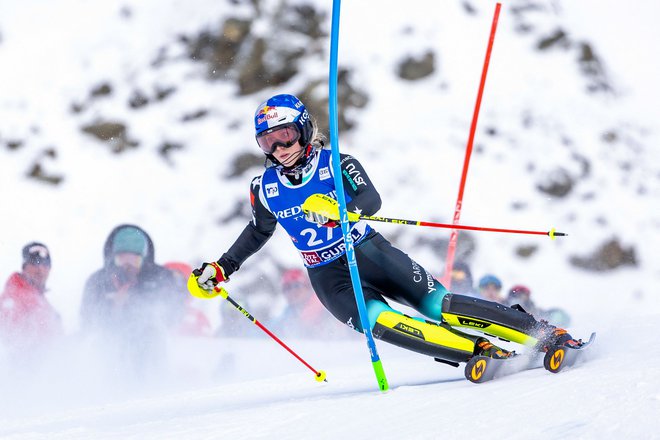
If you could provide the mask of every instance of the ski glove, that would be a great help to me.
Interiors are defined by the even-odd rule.
[[[305,213],[305,219],[311,223],[315,223],[321,226],[332,228],[336,227],[340,224],[337,221],[331,220],[327,217],[317,213],[309,211]]]
[[[338,202],[334,199],[326,195],[317,193],[310,196],[306,199],[302,206],[302,209],[305,215],[306,220],[327,227],[335,227],[340,224],[339,207]],[[359,221],[360,214],[349,212],[348,217],[349,222],[355,222]]]
[[[209,263],[203,263],[201,267],[193,271],[193,273],[197,278],[197,282],[200,287],[205,290],[210,291],[214,290],[218,283],[228,281],[229,279],[221,265],[216,262]]]

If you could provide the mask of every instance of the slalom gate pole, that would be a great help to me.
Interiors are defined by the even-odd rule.
[[[189,291],[193,296],[204,299],[209,299],[221,296],[231,304],[243,315],[272,338],[305,366],[314,373],[316,381],[323,381],[327,382],[325,371],[315,369],[274,334],[254,317],[245,309],[232,298],[228,294],[224,288],[216,286],[212,292],[204,290],[197,284],[197,277],[192,273],[188,280],[187,286]]]
[[[421,221],[382,217],[378,216],[368,216],[360,215],[358,219],[364,220],[388,223],[408,225],[421,226],[462,230],[468,230],[492,232],[511,233],[519,234],[542,235],[548,236],[552,239],[561,236],[566,236],[569,234],[555,231],[554,228],[549,231],[542,231],[522,230],[498,228],[472,226],[452,224],[447,224]]]
[[[346,254],[353,288],[359,314],[360,322],[370,353],[372,364],[380,391],[386,391],[389,387],[381,361],[377,352],[375,343],[370,326],[356,259],[353,239],[351,235],[341,170],[338,134],[337,87],[338,45],[341,0],[333,0],[330,59],[329,84],[329,118],[332,165],[342,230],[346,249]]]
[[[501,4],[498,1],[495,8],[491,29],[480,82],[469,134],[462,173],[453,221],[454,226],[459,223],[461,214],[464,190],[476,129],[483,92],[485,85],[490,58],[496,31]],[[454,259],[458,236],[458,227],[452,230],[449,242],[444,275],[442,279],[442,283],[447,289],[451,289],[451,272],[453,268]]]

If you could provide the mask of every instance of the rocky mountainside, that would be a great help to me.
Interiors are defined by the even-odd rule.
[[[245,196],[250,178],[259,173],[264,160],[252,141],[251,114],[258,103],[275,92],[293,92],[304,100],[325,129],[327,125],[327,85],[331,4],[317,0],[130,1],[91,6],[80,0],[43,3],[30,1],[8,6],[0,19],[0,59],[4,67],[0,73],[0,139],[2,203],[14,212],[3,220],[2,266],[15,267],[15,250],[35,233],[54,245],[64,261],[91,270],[98,264],[97,246],[115,223],[128,220],[142,223],[151,231],[163,258],[196,262],[219,256],[250,218]],[[492,271],[511,277],[515,270],[542,275],[550,259],[580,273],[640,278],[635,290],[658,280],[657,249],[660,244],[658,130],[651,105],[658,93],[647,80],[653,61],[633,57],[620,40],[628,37],[643,49],[658,39],[642,18],[656,7],[647,4],[636,12],[638,28],[613,35],[600,27],[601,21],[617,15],[613,3],[518,0],[503,5],[463,205],[462,224],[528,229],[565,230],[571,235],[560,244],[523,237],[460,233],[459,256],[477,267],[476,273]],[[393,2],[380,5],[344,4],[342,11],[339,87],[341,149],[361,158],[384,194],[383,216],[451,222],[470,120],[495,3],[463,0],[451,2],[424,1],[407,8]],[[448,236],[444,231],[382,226],[392,240],[441,268]],[[274,283],[273,268],[299,264],[293,251],[284,256],[277,244],[265,248],[261,259],[246,267],[262,287]],[[80,282],[61,279],[61,285],[74,291]],[[80,224],[88,225],[87,239],[80,236]],[[67,255],[74,241],[79,256]]]

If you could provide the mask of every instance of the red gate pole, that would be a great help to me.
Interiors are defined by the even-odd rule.
[[[501,3],[497,3],[496,6],[492,23],[489,41],[484,62],[477,98],[475,106],[464,161],[462,173],[453,221],[454,226],[459,223],[462,207],[462,203],[464,191],[468,170],[476,129],[489,63],[497,26]],[[441,283],[449,290],[451,287],[451,273],[453,268],[455,252],[458,238],[458,230],[453,228],[449,241],[445,269]]]

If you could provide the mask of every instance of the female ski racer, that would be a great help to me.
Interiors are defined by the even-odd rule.
[[[330,150],[324,147],[324,138],[302,102],[294,95],[282,94],[271,97],[257,108],[254,119],[257,143],[267,158],[265,171],[251,182],[252,218],[233,245],[215,262],[204,263],[192,272],[201,288],[211,291],[218,283],[228,281],[248,257],[258,251],[272,235],[278,223],[286,230],[302,258],[314,290],[323,305],[339,320],[357,331],[362,331],[345,252],[342,231],[337,226],[338,213]],[[456,327],[469,328],[542,350],[549,344],[579,344],[564,330],[535,319],[528,313],[493,302],[451,293],[419,264],[389,242],[364,221],[356,221],[350,225],[371,331],[376,338],[454,365],[478,354],[498,358],[510,357],[511,353],[492,344],[485,337],[458,331]],[[366,215],[374,215],[382,205],[380,197],[360,162],[350,155],[340,154],[340,161],[348,212]],[[334,205],[333,219],[314,211],[304,212],[303,205],[310,196],[320,197]],[[410,317],[390,307],[386,298],[411,307],[433,321]]]

